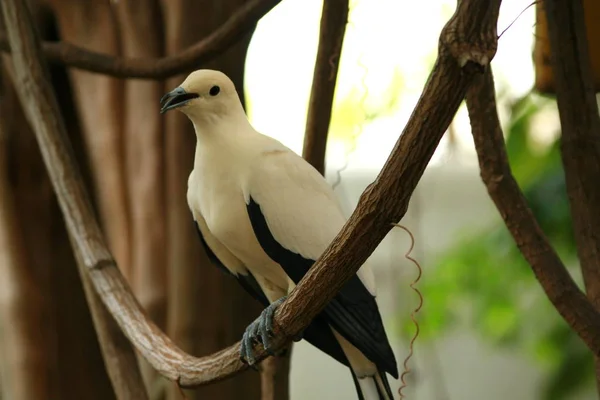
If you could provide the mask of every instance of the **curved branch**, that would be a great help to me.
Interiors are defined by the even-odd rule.
[[[293,336],[305,328],[359,268],[390,230],[393,222],[400,220],[407,210],[409,199],[437,146],[462,101],[471,82],[489,63],[496,51],[497,39],[496,27],[500,0],[461,0],[455,13],[441,33],[438,59],[416,107],[391,155],[374,183],[365,190],[354,213],[333,242],[277,311],[275,319],[276,344],[283,345]],[[105,244],[80,177],[52,89],[49,85],[40,47],[31,25],[14,21],[30,20],[22,0],[2,0],[2,5],[12,47],[16,50],[13,55],[20,96],[34,130],[73,242],[74,250],[88,268],[91,280],[110,312],[137,349],[161,374],[186,386],[198,385],[226,378],[246,367],[239,361],[239,343],[213,355],[200,358],[190,356],[174,345],[147,317],[124,280]],[[267,355],[262,349],[261,359]]]
[[[564,319],[596,355],[600,354],[600,314],[577,286],[544,234],[528,206],[525,198],[512,174],[506,153],[504,139],[497,112],[493,77],[490,69],[470,89],[467,95],[467,103],[473,134],[481,171],[481,176],[491,197],[521,252],[529,264],[549,299]]]
[[[282,0],[249,0],[218,29],[201,41],[178,54],[161,58],[121,58],[88,50],[65,42],[43,42],[43,51],[49,61],[80,69],[121,78],[138,78],[160,80],[199,68],[203,64],[225,52],[228,48],[236,43],[250,30],[254,27],[259,20]],[[6,36],[0,34],[0,50],[7,52],[11,51],[11,46]]]
[[[349,0],[330,0],[323,2],[320,30],[319,45],[316,59],[308,111],[303,151],[303,157],[317,169],[322,175],[325,171],[325,160],[327,140],[331,117],[334,96],[339,65],[349,10]]]

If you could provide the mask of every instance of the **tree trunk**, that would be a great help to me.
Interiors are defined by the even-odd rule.
[[[100,219],[111,250],[125,276],[131,281],[131,261],[129,231],[129,218],[124,173],[123,140],[122,129],[124,96],[122,81],[112,78],[78,70],[68,70],[74,90],[76,109],[81,120],[82,132],[92,169],[92,175]],[[61,39],[89,49],[110,54],[119,54],[120,50],[118,29],[110,2],[102,0],[77,1],[73,0],[50,0],[57,20]]]
[[[36,273],[25,248],[24,237],[18,216],[8,171],[9,154],[8,150],[9,136],[15,133],[15,123],[24,122],[15,117],[16,96],[12,90],[8,93],[8,81],[0,63],[0,277],[0,344],[2,344],[2,391],[6,398],[17,400],[40,399],[51,399],[57,397],[56,387],[53,383],[55,369],[52,368],[53,343],[44,334],[44,318],[48,316],[48,305],[44,300],[43,294],[47,286],[44,281],[36,280]]]
[[[163,121],[158,112],[158,102],[164,90],[164,84],[159,81],[128,80],[124,82],[123,120],[125,140],[125,177],[129,202],[130,220],[130,280],[134,293],[155,323],[164,330],[166,324],[167,290],[167,273],[165,239],[166,227]],[[155,58],[163,55],[163,36],[159,0],[138,0],[136,1],[120,1],[114,5],[119,25],[123,56]],[[141,365],[147,386],[151,387],[158,375],[145,361]]]

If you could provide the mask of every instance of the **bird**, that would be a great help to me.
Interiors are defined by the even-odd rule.
[[[242,287],[265,307],[259,317],[247,327],[242,337],[240,355],[243,361],[253,366],[256,361],[252,343],[261,342],[267,351],[271,351],[274,314],[276,310],[337,235],[346,222],[340,201],[324,177],[303,158],[277,140],[254,129],[245,112],[234,84],[226,74],[218,70],[200,69],[189,74],[181,84],[160,98],[160,114],[173,110],[181,111],[192,123],[196,136],[194,165],[188,179],[187,202],[202,244],[212,263],[238,280]],[[350,369],[359,400],[392,400],[393,396],[386,373],[398,379],[397,363],[385,331],[376,301],[376,288],[373,272],[365,263],[301,334],[296,340],[304,339]]]

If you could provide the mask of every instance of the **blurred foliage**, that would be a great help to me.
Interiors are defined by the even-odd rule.
[[[425,299],[425,307],[420,315],[421,335],[420,340],[434,339],[459,324],[470,326],[490,344],[527,355],[547,373],[540,391],[544,400],[562,399],[593,382],[593,360],[588,350],[562,319],[547,298],[498,215],[494,225],[482,231],[464,231],[457,243],[436,259],[434,272],[424,274],[420,287]],[[533,119],[543,111],[555,112],[555,102],[530,93],[508,106],[509,117],[505,127],[507,149],[513,173],[519,183],[538,222],[569,269],[577,283],[581,285],[581,275],[577,265],[577,257],[557,138],[543,149],[532,139]],[[414,327],[407,316],[403,316],[403,332],[412,335]]]
[[[354,136],[355,132],[367,123],[384,116],[391,115],[399,106],[399,97],[397,94],[402,92],[405,84],[404,77],[398,67],[394,69],[383,92],[372,95],[369,91],[367,80],[369,72],[365,67],[364,72],[363,81],[356,85],[346,95],[340,95],[336,92],[334,100],[332,117],[329,136],[329,140],[335,140],[348,142],[347,145],[353,146],[355,140]]]

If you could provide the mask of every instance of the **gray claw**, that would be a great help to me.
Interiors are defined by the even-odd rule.
[[[262,311],[260,316],[247,327],[243,335],[240,353],[243,362],[247,362],[251,366],[253,366],[256,360],[253,347],[254,343],[258,342],[259,338],[268,354],[272,355],[274,354],[271,348],[271,343],[270,339],[274,332],[273,318],[277,307],[286,299],[286,295],[272,303]]]
[[[252,366],[255,361],[253,354],[253,346],[254,340],[253,336],[254,326],[256,321],[252,322],[246,329],[243,335],[242,339],[242,343],[240,353],[242,360],[245,360],[248,364]]]
[[[270,322],[269,315],[270,305],[259,317],[260,322],[257,327],[257,333],[260,337],[264,348],[270,353],[270,340],[271,333],[269,332],[267,327]]]
[[[265,325],[267,333],[272,336],[274,333],[274,328],[273,321],[275,312],[278,307],[286,300],[287,296],[284,296],[274,302],[268,307],[264,310],[265,316]]]

